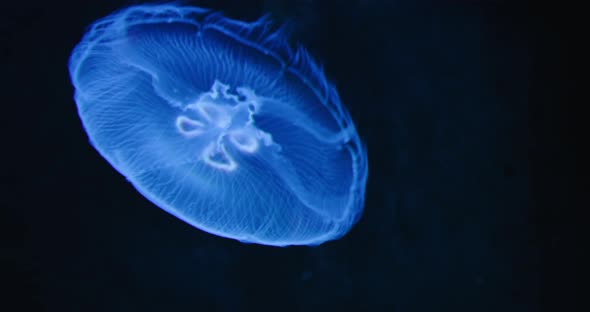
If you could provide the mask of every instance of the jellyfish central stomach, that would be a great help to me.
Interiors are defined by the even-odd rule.
[[[230,143],[238,152],[250,154],[257,152],[261,145],[266,146],[270,145],[272,141],[271,135],[259,129],[255,125],[253,117],[258,105],[256,97],[252,91],[246,88],[237,88],[235,94],[229,92],[230,87],[216,80],[210,90],[200,95],[196,101],[185,106],[182,112],[176,119],[176,129],[178,133],[188,140],[203,140],[199,146],[205,146],[200,150],[195,152],[197,158],[212,168],[227,171],[233,171],[238,168],[238,164],[228,150]]]

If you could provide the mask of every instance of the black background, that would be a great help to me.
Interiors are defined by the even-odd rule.
[[[577,230],[575,180],[578,160],[573,146],[576,127],[570,70],[573,63],[570,46],[575,20],[571,9],[512,1],[458,0],[432,1],[365,0],[219,1],[186,1],[186,3],[222,10],[230,17],[251,20],[269,11],[277,22],[293,21],[293,41],[300,41],[324,64],[327,75],[336,84],[368,148],[370,170],[364,216],[346,237],[317,247],[277,248],[244,244],[206,234],[174,218],[147,201],[92,148],[78,118],[66,66],[69,54],[91,22],[133,2],[117,1],[20,1],[2,5],[2,84],[2,191],[1,226],[2,311],[347,311],[532,311],[553,310],[576,311],[576,258],[584,246],[575,241]]]

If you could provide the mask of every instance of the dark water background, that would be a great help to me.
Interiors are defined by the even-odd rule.
[[[581,248],[573,240],[576,166],[568,99],[562,97],[568,83],[568,38],[561,33],[566,17],[553,7],[537,14],[527,2],[482,0],[407,1],[395,0],[189,1],[185,3],[224,10],[231,18],[252,19],[269,12],[278,22],[293,21],[293,39],[302,42],[324,64],[328,76],[335,82],[368,148],[370,169],[364,216],[344,238],[316,247],[275,248],[244,244],[206,234],[183,223],[147,201],[92,149],[78,119],[66,66],[69,54],[91,22],[133,2],[111,1],[21,1],[3,5],[2,32],[3,101],[2,122],[3,191],[2,216],[1,282],[7,286],[0,304],[1,311],[475,311],[551,311],[554,307],[575,312],[574,262],[569,262]]]

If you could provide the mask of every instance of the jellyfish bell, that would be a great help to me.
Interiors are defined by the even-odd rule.
[[[368,167],[366,152],[349,114],[340,101],[335,87],[327,81],[323,72],[303,48],[290,48],[281,29],[272,31],[266,18],[250,22],[237,21],[203,9],[172,4],[132,6],[97,21],[73,50],[69,63],[70,76],[75,89],[75,101],[84,127],[95,149],[144,196],[158,206],[182,220],[206,232],[244,242],[278,246],[293,245],[315,245],[338,238],[347,233],[362,214]]]

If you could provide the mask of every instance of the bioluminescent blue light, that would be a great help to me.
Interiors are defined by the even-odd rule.
[[[130,181],[139,192],[155,204],[188,223],[207,232],[241,241],[269,245],[314,245],[343,236],[359,218],[362,212],[368,168],[366,152],[349,114],[342,105],[335,87],[327,81],[322,70],[302,47],[290,48],[283,30],[273,30],[266,17],[250,23],[234,20],[201,8],[165,4],[132,6],[95,22],[73,51],[69,64],[79,115],[92,144],[110,164]]]

